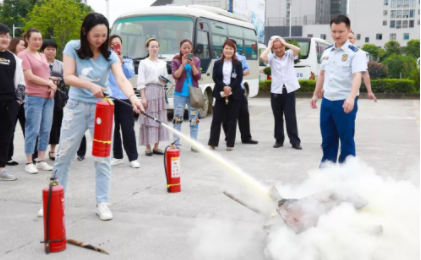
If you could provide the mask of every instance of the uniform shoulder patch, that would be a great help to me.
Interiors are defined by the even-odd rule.
[[[329,46],[324,49],[327,50],[333,47],[335,45],[333,44]]]
[[[354,52],[356,52],[360,49],[354,46],[355,45],[350,45],[348,46],[349,48],[350,49]]]

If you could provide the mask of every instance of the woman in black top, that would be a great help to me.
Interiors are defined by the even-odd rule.
[[[213,151],[218,146],[220,137],[221,126],[225,116],[226,123],[228,128],[226,142],[227,140],[227,151],[231,151],[234,147],[236,134],[236,127],[238,115],[240,107],[240,101],[244,92],[241,87],[241,83],[243,78],[243,70],[241,62],[238,61],[235,56],[236,52],[236,46],[232,40],[226,40],[223,45],[223,51],[221,59],[215,62],[213,70],[213,78],[215,85],[213,92],[216,101],[213,112],[213,117],[211,127],[210,138],[208,144]]]

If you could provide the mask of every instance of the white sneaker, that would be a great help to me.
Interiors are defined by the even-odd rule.
[[[130,161],[132,169],[133,168],[140,168],[140,164],[138,160],[132,160],[134,161]]]
[[[40,170],[48,171],[52,171],[53,169],[54,168],[44,161],[41,161],[36,163],[36,168]]]
[[[111,204],[107,203],[98,203],[97,206],[97,210],[96,214],[100,217],[100,219],[104,221],[111,220],[113,217],[112,213],[109,208],[108,206]]]
[[[37,213],[37,217],[43,217],[43,210],[42,205],[41,207]]]
[[[35,167],[35,166],[32,162],[31,164],[27,164],[25,167],[25,171],[31,174],[37,174],[38,172],[37,167]]]
[[[111,166],[114,166],[119,165],[124,163],[124,160],[123,159],[119,159],[113,158],[111,161]]]
[[[4,170],[0,172],[0,180],[8,181],[12,181],[17,180],[17,178],[6,170],[5,168]]]

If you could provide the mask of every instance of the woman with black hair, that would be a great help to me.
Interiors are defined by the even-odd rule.
[[[117,55],[109,49],[109,21],[100,13],[90,13],[83,20],[80,33],[80,40],[75,40],[68,42],[63,52],[63,66],[65,83],[70,84],[69,99],[65,108],[60,137],[60,142],[54,167],[60,183],[66,190],[71,163],[75,156],[81,140],[84,135],[85,131],[89,129],[92,137],[94,131],[96,103],[104,97],[104,92],[110,95],[108,84],[108,75],[111,70],[119,87],[128,98],[133,106],[133,110],[138,113],[144,108],[136,96],[130,83],[124,75],[120,61]],[[104,158],[95,158],[97,214],[101,220],[111,220],[113,216],[109,208],[109,197],[111,174],[111,156]]]
[[[227,147],[227,151],[232,151],[235,143],[237,118],[240,110],[241,100],[244,93],[241,84],[243,77],[243,70],[242,63],[236,59],[236,46],[234,42],[228,39],[223,43],[223,51],[221,59],[215,62],[213,70],[213,78],[215,85],[213,92],[213,96],[215,97],[215,104],[213,112],[213,116],[211,125],[210,138],[208,144],[210,149],[214,150],[218,146],[220,137],[221,126],[225,116],[227,127],[226,137]]]
[[[57,52],[57,45],[55,41],[51,39],[45,39],[42,44],[41,50],[46,56],[50,71],[50,79],[56,84],[59,91],[62,91],[62,93],[67,93],[64,82],[63,77],[63,65],[61,61],[55,59]],[[55,159],[55,150],[56,146],[59,142],[61,126],[62,121],[63,117],[63,109],[66,101],[63,95],[56,93],[55,98],[54,107],[52,128],[51,129],[49,143],[50,145],[49,158],[54,161]]]

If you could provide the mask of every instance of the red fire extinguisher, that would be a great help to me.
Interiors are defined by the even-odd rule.
[[[50,184],[43,189],[42,193],[43,201],[44,223],[44,241],[41,242],[44,243],[44,249],[47,254],[51,252],[58,252],[62,251],[66,249],[65,215],[64,210],[64,190],[63,186],[59,185],[57,180],[54,176],[50,180]]]
[[[111,99],[105,97],[104,99],[97,102],[96,107],[95,122],[94,129],[93,144],[92,151],[92,155],[98,157],[106,157],[110,156],[111,145],[112,135],[113,117],[114,113],[114,104]]]
[[[180,174],[180,151],[173,146],[174,142],[172,145],[168,146],[165,150],[164,161],[164,165],[166,174],[167,184],[167,191],[170,193],[174,193],[179,192],[181,191]]]

